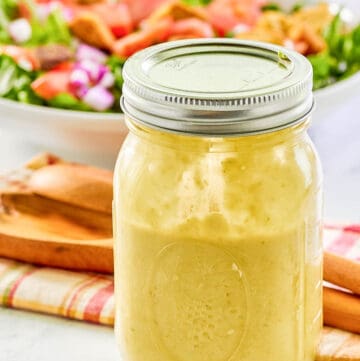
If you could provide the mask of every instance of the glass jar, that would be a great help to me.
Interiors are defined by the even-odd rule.
[[[321,180],[319,161],[306,131],[313,104],[311,89],[311,66],[301,55],[270,45],[259,43],[212,39],[174,42],[153,47],[137,54],[126,62],[123,106],[130,132],[121,150],[115,170],[114,191],[115,275],[116,305],[116,335],[123,361],[313,361],[322,323],[322,315]]]

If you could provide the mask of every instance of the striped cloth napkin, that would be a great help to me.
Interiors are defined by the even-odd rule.
[[[56,315],[74,319],[112,326],[114,323],[114,288],[113,277],[96,274],[74,272],[44,267],[39,267],[2,258],[0,258],[0,305],[13,308],[28,310]]]
[[[30,265],[0,258],[0,305],[7,307],[36,311],[94,323],[112,326],[114,322],[114,286],[112,277],[97,274],[81,273]],[[324,238],[325,249],[331,252],[360,261],[360,225],[344,226],[335,226],[329,225],[325,227]]]

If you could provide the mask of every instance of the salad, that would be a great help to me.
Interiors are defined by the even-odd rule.
[[[350,29],[342,22],[341,12],[334,14],[329,6],[324,4],[308,7],[297,5],[289,12],[285,12],[277,5],[264,0],[0,0],[0,97],[26,103],[75,110],[109,112],[120,111],[119,102],[123,80],[122,67],[127,57],[142,49],[157,43],[180,39],[215,37],[230,37],[271,42],[296,50],[307,56],[314,67],[314,89],[321,88],[352,75],[360,69],[360,26]]]

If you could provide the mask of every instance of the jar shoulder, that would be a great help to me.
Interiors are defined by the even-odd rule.
[[[311,207],[320,200],[318,195],[321,189],[321,167],[315,150],[310,139],[306,136],[296,141],[282,142],[266,147],[250,146],[246,149],[224,152],[196,151],[152,144],[133,135],[127,139],[119,156],[115,173],[115,203],[118,199],[126,210],[141,220],[149,220],[150,215],[156,219],[166,212],[166,217],[177,219],[193,216],[199,218],[219,214],[228,219],[246,222],[252,219],[260,224],[268,222],[283,222],[284,217],[295,220],[307,212],[307,208]]]

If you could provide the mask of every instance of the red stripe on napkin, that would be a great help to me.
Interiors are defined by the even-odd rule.
[[[103,309],[108,300],[113,296],[114,292],[114,287],[113,282],[105,287],[99,290],[90,300],[84,311],[84,320],[86,321],[98,323],[101,315],[101,312]]]
[[[66,316],[69,317],[74,310],[73,309],[76,302],[79,296],[83,290],[89,287],[90,287],[97,282],[100,278],[101,277],[93,277],[95,278],[91,278],[82,283],[82,285],[76,290],[71,299],[67,308],[66,312]]]
[[[21,283],[27,278],[39,270],[37,269],[31,269],[31,270],[25,273],[18,279],[16,281],[11,288],[6,299],[6,304],[8,307],[12,307],[15,294]]]

